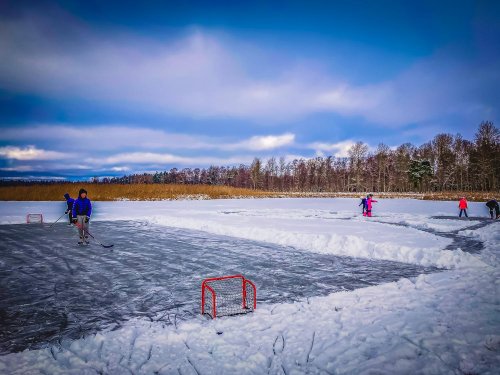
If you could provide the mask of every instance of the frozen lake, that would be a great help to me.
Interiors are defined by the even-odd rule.
[[[171,325],[199,314],[201,280],[208,277],[242,273],[257,285],[258,304],[298,301],[343,290],[350,290],[416,276],[422,273],[436,272],[437,268],[382,260],[373,260],[307,252],[272,244],[156,225],[141,221],[101,221],[91,224],[91,232],[102,241],[116,244],[112,252],[93,243],[86,247],[78,246],[75,229],[62,223],[52,227],[20,224],[0,226],[0,251],[2,255],[0,262],[0,354],[38,348],[67,339],[76,339],[104,329],[118,330],[124,322],[133,318],[142,318]]]

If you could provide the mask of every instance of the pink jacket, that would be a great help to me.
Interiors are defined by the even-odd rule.
[[[372,209],[372,202],[377,202],[377,201],[371,198],[370,197],[367,201],[367,209],[370,210]]]
[[[467,209],[468,207],[466,199],[461,199],[459,202],[459,209]]]

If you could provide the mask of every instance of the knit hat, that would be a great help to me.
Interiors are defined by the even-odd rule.
[[[64,197],[67,201],[70,197],[71,196],[67,193],[66,194],[65,192]]]
[[[87,193],[87,191],[85,189],[81,188],[78,195],[80,198],[82,193],[88,194]]]

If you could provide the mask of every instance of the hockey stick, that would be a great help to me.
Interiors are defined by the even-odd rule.
[[[59,217],[56,221],[52,223],[49,227],[50,228],[56,223],[64,216],[67,214],[65,213]]]
[[[77,223],[74,224],[79,228],[83,230],[84,234],[86,233],[87,234],[92,238],[100,245],[104,248],[110,248],[114,246],[114,244],[106,245],[103,244],[94,237],[89,231],[84,229]]]

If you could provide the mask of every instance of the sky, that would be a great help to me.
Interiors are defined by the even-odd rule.
[[[408,142],[418,145],[431,140],[437,133],[458,133],[471,140],[480,122],[488,120],[498,124],[500,97],[500,1],[188,1],[3,1],[0,5],[0,178],[53,178],[73,180],[188,167],[249,164],[255,158],[284,157],[288,160],[331,155],[343,158],[354,142],[364,141],[373,151],[380,142],[392,147]]]

